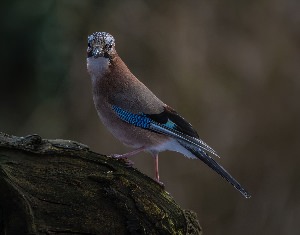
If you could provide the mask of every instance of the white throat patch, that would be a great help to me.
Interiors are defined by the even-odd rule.
[[[92,79],[94,79],[97,77],[101,77],[104,73],[108,71],[110,63],[109,59],[104,57],[100,57],[96,58],[92,57],[88,57],[90,58],[87,58],[87,69],[89,73],[90,74]]]

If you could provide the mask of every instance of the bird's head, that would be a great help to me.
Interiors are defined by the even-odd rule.
[[[104,32],[96,32],[89,36],[88,37],[88,41],[87,56],[88,58],[92,57],[96,58],[101,57],[103,57],[111,59],[116,53],[115,46],[115,40],[113,36],[108,33]]]

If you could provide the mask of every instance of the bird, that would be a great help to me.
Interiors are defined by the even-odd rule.
[[[217,152],[199,138],[198,134],[190,124],[172,108],[163,102],[139,80],[133,75],[116,51],[115,40],[113,36],[106,32],[96,32],[88,36],[87,59],[87,70],[91,80],[93,97],[96,110],[102,122],[112,134],[116,138],[125,145],[131,147],[133,151],[122,154],[113,154],[112,157],[119,158],[127,158],[142,152],[148,152],[154,157],[155,173],[155,180],[160,183],[158,163],[158,154],[166,150],[178,152],[191,159],[199,159],[225,179],[246,198],[252,197],[241,185],[238,181],[234,178],[219,164],[214,160],[212,156],[218,156]]]

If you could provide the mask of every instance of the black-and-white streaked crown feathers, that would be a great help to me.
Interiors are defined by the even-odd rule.
[[[87,57],[93,57],[95,58],[100,57],[104,57],[109,58],[116,53],[115,48],[115,41],[114,37],[110,34],[105,32],[96,32],[89,36],[88,35],[88,40]]]

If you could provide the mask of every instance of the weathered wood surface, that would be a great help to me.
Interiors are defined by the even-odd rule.
[[[163,187],[134,168],[127,166],[123,160],[118,160],[92,152],[87,146],[73,141],[63,140],[46,140],[37,135],[31,135],[24,137],[9,136],[0,132],[0,234],[12,235],[33,234],[156,234],[201,234],[201,229],[196,217],[195,213],[181,209]]]

